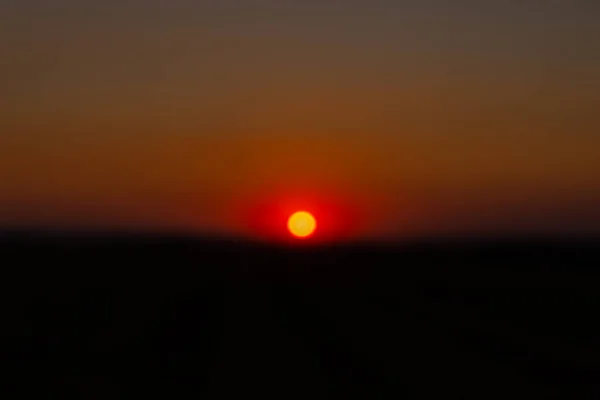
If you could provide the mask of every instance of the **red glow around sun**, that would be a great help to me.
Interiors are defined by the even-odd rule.
[[[298,194],[287,192],[289,193],[272,193],[260,196],[245,202],[240,209],[245,222],[248,236],[261,240],[272,242],[286,242],[290,240],[309,239],[313,243],[323,243],[350,240],[362,231],[364,218],[361,212],[363,208],[356,200],[349,196],[333,195],[319,195],[303,193]],[[294,230],[298,229],[306,229],[301,226],[297,227],[290,227],[292,216],[299,212],[305,212],[313,216],[315,227],[311,230],[300,232]]]

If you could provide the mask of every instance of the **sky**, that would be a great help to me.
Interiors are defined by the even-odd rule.
[[[138,0],[1,0],[0,13],[0,229],[47,227],[96,229],[170,230],[274,239],[283,234],[284,216],[299,208],[315,212],[323,238],[392,238],[431,235],[552,233],[565,234],[600,232],[600,5],[595,1],[534,1],[350,0],[346,1]]]

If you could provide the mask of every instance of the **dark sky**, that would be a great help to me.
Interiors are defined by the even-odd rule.
[[[595,1],[380,1],[233,1],[161,1],[153,0],[85,1],[2,0],[0,8],[0,227],[55,226],[181,229],[255,236],[279,232],[282,216],[297,207],[314,211],[331,237],[409,236],[423,233],[508,232],[570,233],[600,231],[600,5]]]

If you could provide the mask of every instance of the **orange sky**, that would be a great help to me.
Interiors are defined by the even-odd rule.
[[[600,30],[589,15],[597,11],[548,5],[540,16],[507,7],[502,15],[483,8],[475,17],[462,9],[445,9],[446,14],[411,9],[366,8],[372,13],[323,11],[318,17],[296,10],[289,21],[272,18],[271,12],[284,13],[291,5],[278,8],[266,1],[253,14],[244,16],[222,10],[171,9],[160,14],[153,3],[142,9],[132,0],[126,6],[94,10],[90,2],[78,8],[66,1],[61,12],[10,1],[0,8],[0,37],[11,39],[1,42],[0,93],[0,227],[60,226],[180,229],[257,237],[271,233],[275,211],[288,207],[315,208],[328,222],[331,237],[360,237],[472,232],[580,232],[600,229],[600,115],[600,61],[597,40],[591,40]],[[398,26],[387,15],[395,12],[406,21]]]

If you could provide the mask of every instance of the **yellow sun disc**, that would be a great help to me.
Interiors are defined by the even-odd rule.
[[[316,221],[312,214],[308,212],[304,211],[299,211],[290,216],[288,220],[288,229],[291,234],[297,238],[306,238],[312,235],[316,229]]]

